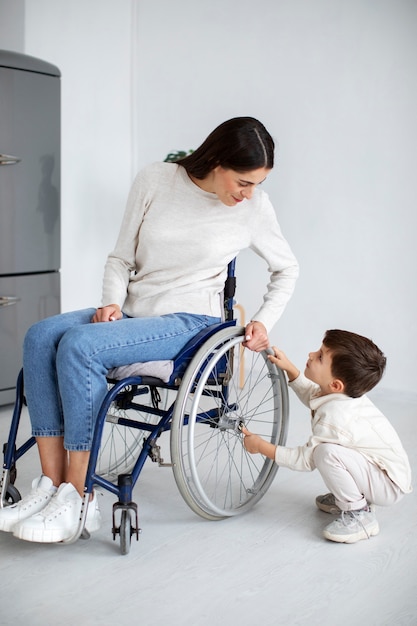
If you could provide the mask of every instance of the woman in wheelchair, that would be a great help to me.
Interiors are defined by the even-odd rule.
[[[39,453],[42,475],[33,480],[31,492],[17,503],[0,509],[0,529],[27,541],[48,542],[64,541],[73,534],[79,520],[95,420],[107,387],[107,374],[110,369],[131,363],[171,359],[202,329],[222,320],[222,294],[228,263],[243,249],[250,248],[266,261],[271,275],[264,300],[246,327],[243,345],[251,351],[262,351],[269,345],[268,332],[279,318],[292,294],[298,273],[297,261],[281,232],[271,201],[259,187],[274,166],[274,141],[263,125],[252,117],[237,117],[218,126],[194,152],[175,163],[159,162],[143,168],[133,182],[115,249],[109,254],[104,271],[102,307],[65,313],[41,321],[30,328],[24,341],[23,366],[26,400]],[[95,531],[101,523],[95,494],[88,507],[85,525],[88,531]]]

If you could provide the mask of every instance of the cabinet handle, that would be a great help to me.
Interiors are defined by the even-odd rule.
[[[13,305],[17,304],[21,299],[21,298],[13,296],[0,296],[0,307],[12,306]]]
[[[12,155],[0,154],[0,166],[16,164],[21,161],[21,159]]]

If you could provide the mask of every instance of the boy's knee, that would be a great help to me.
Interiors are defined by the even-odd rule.
[[[322,466],[330,462],[334,462],[335,458],[337,458],[340,447],[338,444],[326,443],[321,443],[316,446],[314,450],[313,455],[315,465],[318,469]]]

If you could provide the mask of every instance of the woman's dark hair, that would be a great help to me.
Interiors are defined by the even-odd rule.
[[[344,392],[351,397],[360,397],[374,387],[382,379],[386,364],[386,358],[379,348],[369,339],[360,335],[345,330],[327,330],[323,339],[323,345],[330,351],[332,361],[331,370],[332,376],[341,380],[345,386]]]
[[[251,117],[235,117],[218,126],[194,152],[176,162],[186,169],[187,173],[199,179],[204,179],[215,167],[219,166],[239,172],[246,172],[261,168],[272,169],[274,164],[274,141],[262,123]]]

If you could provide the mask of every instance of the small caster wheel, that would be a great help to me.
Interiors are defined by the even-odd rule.
[[[120,530],[119,528],[120,538],[120,542],[121,554],[125,555],[129,553],[131,545],[132,529],[130,512],[124,509],[121,513]]]
[[[21,500],[21,496],[20,493],[14,485],[10,484],[9,485],[6,490],[6,496],[5,501],[6,505],[11,505],[16,503]]]

